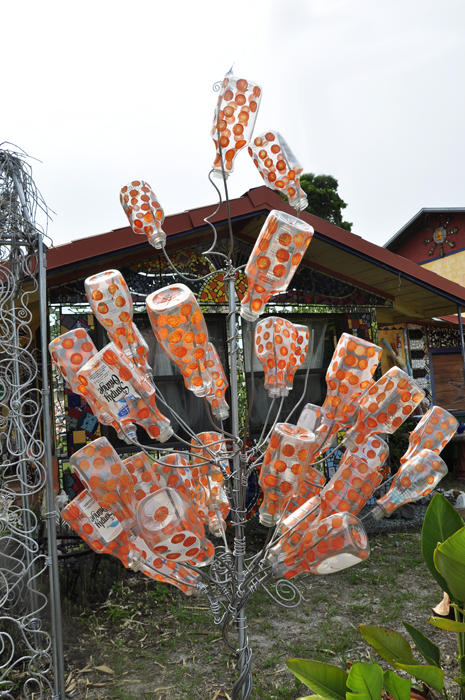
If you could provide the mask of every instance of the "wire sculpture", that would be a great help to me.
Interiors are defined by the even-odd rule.
[[[46,629],[42,615],[49,602],[38,583],[52,570],[53,548],[49,557],[39,552],[38,539],[39,517],[35,514],[42,503],[48,519],[53,519],[53,489],[44,500],[44,486],[50,487],[52,476],[48,473],[51,435],[42,424],[45,393],[40,383],[48,381],[38,363],[41,354],[34,346],[34,332],[31,300],[41,295],[45,302],[45,281],[43,263],[43,233],[34,222],[38,208],[47,215],[47,208],[32,179],[32,173],[23,153],[2,148],[7,144],[0,144],[0,159],[0,610],[0,695],[6,698],[17,697],[17,680],[23,677],[22,692],[25,698],[57,696],[64,687],[63,678],[58,678],[62,669],[61,622],[55,614],[59,604],[59,593],[53,592],[52,611],[53,623],[59,622],[59,628]],[[41,318],[42,336],[46,331],[47,318]]]

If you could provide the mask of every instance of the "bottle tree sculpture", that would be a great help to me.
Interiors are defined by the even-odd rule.
[[[111,342],[98,352],[83,331],[69,332],[49,344],[52,358],[73,390],[82,394],[103,424],[113,426],[134,449],[134,454],[122,462],[105,437],[89,443],[70,459],[87,487],[65,510],[64,517],[95,551],[115,554],[126,567],[177,587],[187,595],[205,595],[227,645],[237,653],[239,674],[231,695],[236,700],[248,700],[252,691],[251,652],[247,633],[246,606],[252,594],[261,586],[277,604],[290,608],[300,603],[300,592],[291,579],[305,572],[324,576],[366,560],[370,551],[367,534],[357,515],[383,480],[380,471],[389,450],[379,434],[394,432],[420,405],[425,395],[408,374],[396,367],[374,382],[382,348],[346,333],[341,337],[327,371],[327,397],[322,407],[306,404],[298,416],[280,416],[284,397],[295,391],[293,381],[296,369],[312,356],[312,340],[307,329],[278,316],[267,316],[267,301],[287,289],[312,239],[313,227],[289,213],[275,210],[268,215],[245,269],[248,288],[240,306],[241,324],[250,324],[252,348],[265,371],[265,385],[271,401],[279,401],[279,411],[271,428],[249,447],[247,425],[240,431],[238,396],[238,314],[233,257],[215,250],[217,237],[205,255],[214,254],[223,260],[222,273],[227,286],[230,405],[226,402],[227,377],[216,348],[211,344],[203,313],[185,277],[147,296],[147,311],[160,348],[182,372],[186,388],[205,404],[214,430],[208,424],[199,435],[189,428],[187,416],[180,416],[170,407],[152,380],[146,346],[133,321],[131,293],[118,270],[99,271],[86,281],[86,292],[96,318],[108,332]],[[214,161],[210,175],[222,178],[227,199],[227,181],[239,153],[247,146],[267,186],[281,191],[298,213],[306,204],[298,179],[302,169],[279,132],[269,130],[251,141],[263,88],[229,72],[222,83],[213,121]],[[427,495],[448,470],[438,454],[456,430],[456,421],[437,406],[419,424],[391,489],[372,510],[376,519],[388,516],[400,505]],[[165,248],[162,207],[146,180],[134,180],[121,189],[121,202],[135,233],[146,234],[151,245],[162,250],[173,271],[177,272]],[[259,519],[270,530],[261,553],[246,558],[246,491],[249,474],[257,469],[264,496]],[[335,475],[326,483],[320,465],[340,429],[346,431],[346,452]],[[181,450],[159,445],[155,454],[137,440],[136,424],[162,444],[173,437]],[[190,443],[173,433],[170,416],[185,427]],[[224,431],[223,420],[230,415],[232,432]],[[296,396],[296,408],[304,400]]]

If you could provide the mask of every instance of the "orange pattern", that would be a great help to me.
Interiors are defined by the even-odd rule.
[[[265,305],[272,295],[286,290],[313,236],[313,228],[297,218],[280,211],[272,210],[269,214],[262,228],[245,269],[248,283],[248,290],[241,302],[241,316],[249,321],[255,321],[265,310]]]
[[[146,235],[149,242],[155,249],[161,249],[165,245],[166,239],[166,235],[162,229],[162,225],[164,221],[164,212],[155,194],[147,182],[136,180],[129,183],[121,189],[120,196],[120,201],[129,221],[134,233]]]
[[[303,168],[297,160],[283,137],[276,131],[268,131],[261,134],[252,141],[248,148],[248,152],[265,183],[270,189],[279,191],[287,196],[290,205],[298,211],[304,210],[309,204],[305,193],[300,186],[300,178]]]
[[[139,537],[134,540],[128,539],[127,533],[123,530],[110,539],[102,534],[108,530],[108,516],[104,513],[99,515],[99,505],[87,490],[84,490],[66,506],[62,513],[62,517],[81,538],[96,552],[110,554],[117,557],[125,567],[141,571],[146,575],[159,581],[174,585],[184,592],[188,596],[196,593],[195,585],[199,582],[199,575],[174,562],[164,562],[158,557],[155,565],[155,558],[148,550],[144,541]],[[102,525],[103,518],[107,518],[106,523]]]
[[[206,397],[211,407],[213,415],[222,420],[226,420],[229,416],[229,407],[225,399],[225,394],[229,385],[222,365],[216,349],[212,343],[208,343],[206,358],[206,366],[212,377],[212,385],[209,392]]]
[[[206,365],[209,340],[207,327],[202,313],[193,293],[183,284],[173,284],[159,290],[148,296],[146,302],[147,310],[154,334],[163,350],[179,368],[183,376],[186,387],[199,397],[207,396],[212,385],[212,377]]]
[[[417,500],[430,494],[437,484],[449,472],[445,463],[434,451],[424,449],[403,464],[398,471],[387,494],[378,500],[371,513],[375,519],[380,519],[389,515],[402,505]]]
[[[233,172],[236,155],[246,146],[252,135],[262,96],[262,88],[256,84],[230,75],[225,77],[222,83],[213,118],[213,124],[211,133],[216,149],[216,154],[213,167],[215,177],[223,177],[223,171],[221,165],[221,153],[223,160],[224,174],[226,178]]]
[[[68,388],[74,393],[78,393],[78,388],[81,383],[78,376],[81,367],[98,353],[91,339],[84,329],[79,328],[68,332],[54,339],[49,345],[49,350],[51,357],[52,363],[60,372],[63,377]],[[123,437],[119,424],[112,415],[106,412],[100,401],[88,392],[84,398],[95,416],[101,424],[113,426],[117,432],[119,437]]]
[[[264,457],[260,473],[259,483],[264,493],[264,498],[260,508],[260,522],[264,525],[270,527],[277,522],[286,503],[297,493],[312,460],[315,443],[315,436],[302,428],[286,423],[278,423],[273,430]]]
[[[290,380],[286,381],[289,375],[293,376],[297,362],[297,332],[294,326],[290,321],[277,317],[268,317],[258,324],[255,331],[255,353],[264,370],[264,385],[270,398],[287,396],[292,385]],[[300,361],[300,350],[298,356]]]
[[[425,394],[418,386],[411,377],[397,367],[393,367],[379,380],[361,396],[358,403],[359,409],[355,425],[349,429],[346,435],[346,445],[353,453],[366,441],[369,436],[378,433],[387,433],[392,434],[401,425],[420,403],[423,399]]]
[[[289,369],[286,375],[286,386],[288,390],[292,390],[294,378],[296,372],[303,363],[305,361],[309,346],[309,337],[310,335],[308,327],[300,324],[293,324],[297,334],[296,345],[294,355],[295,361]]]
[[[370,551],[367,535],[360,520],[350,513],[337,513],[321,520],[317,520],[309,525],[304,535],[293,546],[287,537],[269,550],[268,559],[272,564],[274,575],[292,578],[300,573],[309,572],[322,575],[336,572],[361,562],[368,558]]]
[[[156,406],[154,387],[136,365],[133,365],[127,357],[113,342],[106,346],[85,364],[79,371],[80,384],[76,390],[85,396],[90,392],[104,407],[106,411],[120,423],[127,434],[136,432],[134,424],[142,426],[151,437],[156,439],[160,442],[165,442],[173,433],[169,420],[160,412]]]
[[[132,297],[124,278],[118,270],[108,270],[90,277],[85,280],[85,288],[87,297],[95,317],[105,329],[112,340],[120,350],[147,375],[151,376],[151,369],[148,363],[148,346],[133,321],[133,306]]]
[[[422,418],[415,429],[410,435],[409,440],[409,446],[407,451],[401,459],[401,464],[410,459],[423,449],[431,450],[437,454],[441,452],[454,435],[458,427],[458,422],[454,416],[444,409],[438,406],[432,406]]]
[[[202,519],[208,526],[211,533],[219,538],[225,528],[225,521],[230,509],[227,497],[224,491],[224,476],[219,464],[226,473],[230,472],[228,461],[223,457],[226,450],[226,443],[220,434],[215,432],[205,432],[197,435],[197,439],[191,438],[191,451],[192,477],[197,486],[194,501],[199,512],[202,511],[205,515]],[[206,460],[218,459],[218,463],[205,464]],[[199,447],[199,443],[204,445],[206,447]]]

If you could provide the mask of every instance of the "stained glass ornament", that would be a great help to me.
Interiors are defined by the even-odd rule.
[[[148,346],[133,321],[133,306],[132,297],[123,275],[117,270],[107,270],[99,274],[88,277],[85,281],[85,288],[87,297],[95,317],[107,332],[110,338],[125,355],[146,374],[152,376],[151,368],[148,363]]]
[[[207,327],[202,313],[193,293],[183,284],[174,284],[163,288],[149,295],[146,300],[147,310],[154,334],[163,350],[179,368],[184,378],[186,387],[196,395],[202,397],[207,396],[212,386],[212,377],[206,366],[209,340]]]
[[[441,452],[456,432],[459,424],[456,418],[452,414],[438,406],[434,406],[427,411],[409,437],[409,446],[405,454],[401,459],[401,465],[423,449],[431,450],[437,454]]]
[[[248,290],[241,302],[241,316],[249,321],[255,321],[265,310],[266,303],[273,295],[286,290],[297,268],[300,263],[311,240],[314,232],[312,227],[299,219],[283,212],[273,210],[269,214],[261,230],[245,269],[247,277]]]
[[[213,173],[214,177],[226,178],[233,172],[235,159],[238,153],[246,146],[252,135],[262,96],[262,88],[258,85],[242,78],[238,78],[228,73],[222,82],[213,118],[213,123],[211,133],[216,149],[216,154],[213,166]],[[221,154],[223,159],[223,169],[221,161]]]
[[[163,209],[160,204],[157,197],[148,183],[144,181],[135,180],[129,183],[121,189],[120,196],[120,201],[129,221],[131,227],[136,234],[145,234],[150,244],[156,249],[160,249],[164,247],[166,240],[166,235],[162,229],[162,225],[165,217]]]
[[[378,433],[385,433],[392,434],[408,418],[423,399],[425,394],[410,376],[397,367],[393,367],[361,396],[358,401],[359,408],[355,424],[346,432],[345,443],[347,448],[352,451],[356,451],[366,440],[369,436]]]
[[[60,372],[67,386],[73,393],[77,393],[81,382],[78,377],[80,369],[92,358],[97,354],[97,349],[86,331],[80,327],[58,337],[49,344],[49,350],[51,357],[52,363]],[[115,429],[120,439],[124,439],[124,435],[117,420],[109,413],[105,409],[101,402],[90,393],[85,393],[83,397],[91,409],[93,414],[102,425],[111,426]]]
[[[300,185],[300,176],[303,170],[287,143],[280,133],[276,131],[267,131],[254,138],[248,147],[248,151],[266,186],[283,194],[287,197],[289,204],[298,211],[304,210],[308,204],[307,196]]]
[[[292,386],[286,381],[288,373],[290,373],[296,362],[297,331],[292,323],[285,319],[272,316],[262,320],[258,323],[255,332],[255,353],[264,370],[264,385],[270,398],[287,396]]]
[[[206,355],[206,366],[212,377],[212,385],[209,392],[206,397],[211,407],[212,412],[214,416],[221,420],[226,420],[229,416],[229,407],[225,399],[226,391],[229,385],[222,365],[216,349],[212,343],[208,343]]]
[[[290,499],[298,493],[300,485],[310,464],[315,446],[315,435],[297,426],[286,423],[278,423],[273,430],[261,467],[259,482],[264,494],[259,516],[261,524],[270,527],[278,521],[281,513]]]
[[[170,422],[156,407],[155,390],[152,384],[136,365],[133,365],[127,357],[113,342],[106,346],[85,364],[80,370],[78,375],[81,382],[77,390],[85,396],[90,393],[104,406],[105,410],[119,422],[125,432],[129,437],[135,434],[135,423],[144,428],[149,435],[160,442],[164,442],[170,438],[173,433]]]
[[[281,542],[271,549],[268,555],[268,559],[272,564],[273,575],[291,579],[300,573],[308,572],[320,575],[324,575],[336,572],[360,563],[368,558],[370,551],[367,535],[360,520],[350,513],[336,513],[309,525],[303,538],[294,545],[284,551]]]
[[[163,488],[143,499],[139,504],[137,511],[137,518],[141,535],[151,551],[167,560],[180,562],[194,559],[202,550],[206,550],[207,543],[203,524],[187,499],[174,489],[170,488]]]
[[[382,498],[378,500],[371,513],[376,520],[381,519],[390,515],[403,504],[415,501],[429,495],[448,471],[446,464],[436,453],[430,450],[423,449],[402,465],[396,474],[389,490]]]
[[[134,485],[130,474],[107,439],[103,436],[85,446],[71,456],[70,461],[73,468],[78,472],[81,479],[100,506],[110,511],[118,520],[131,537],[139,535],[135,512],[137,508],[137,501],[134,494]]]

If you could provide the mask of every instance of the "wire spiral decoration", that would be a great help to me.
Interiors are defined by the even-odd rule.
[[[45,482],[44,449],[40,431],[41,411],[41,394],[37,352],[34,347],[33,318],[30,301],[38,291],[38,232],[26,218],[15,185],[15,178],[20,182],[29,212],[35,217],[38,208],[47,211],[43,201],[32,180],[30,167],[20,152],[0,149],[0,611],[0,697],[15,699],[19,693],[26,698],[40,698],[53,696],[53,661],[51,635],[43,627],[42,614],[48,604],[47,598],[39,589],[39,581],[48,569],[46,557],[38,552],[37,533],[39,520],[32,508],[38,509]],[[22,678],[20,691],[17,680]]]

